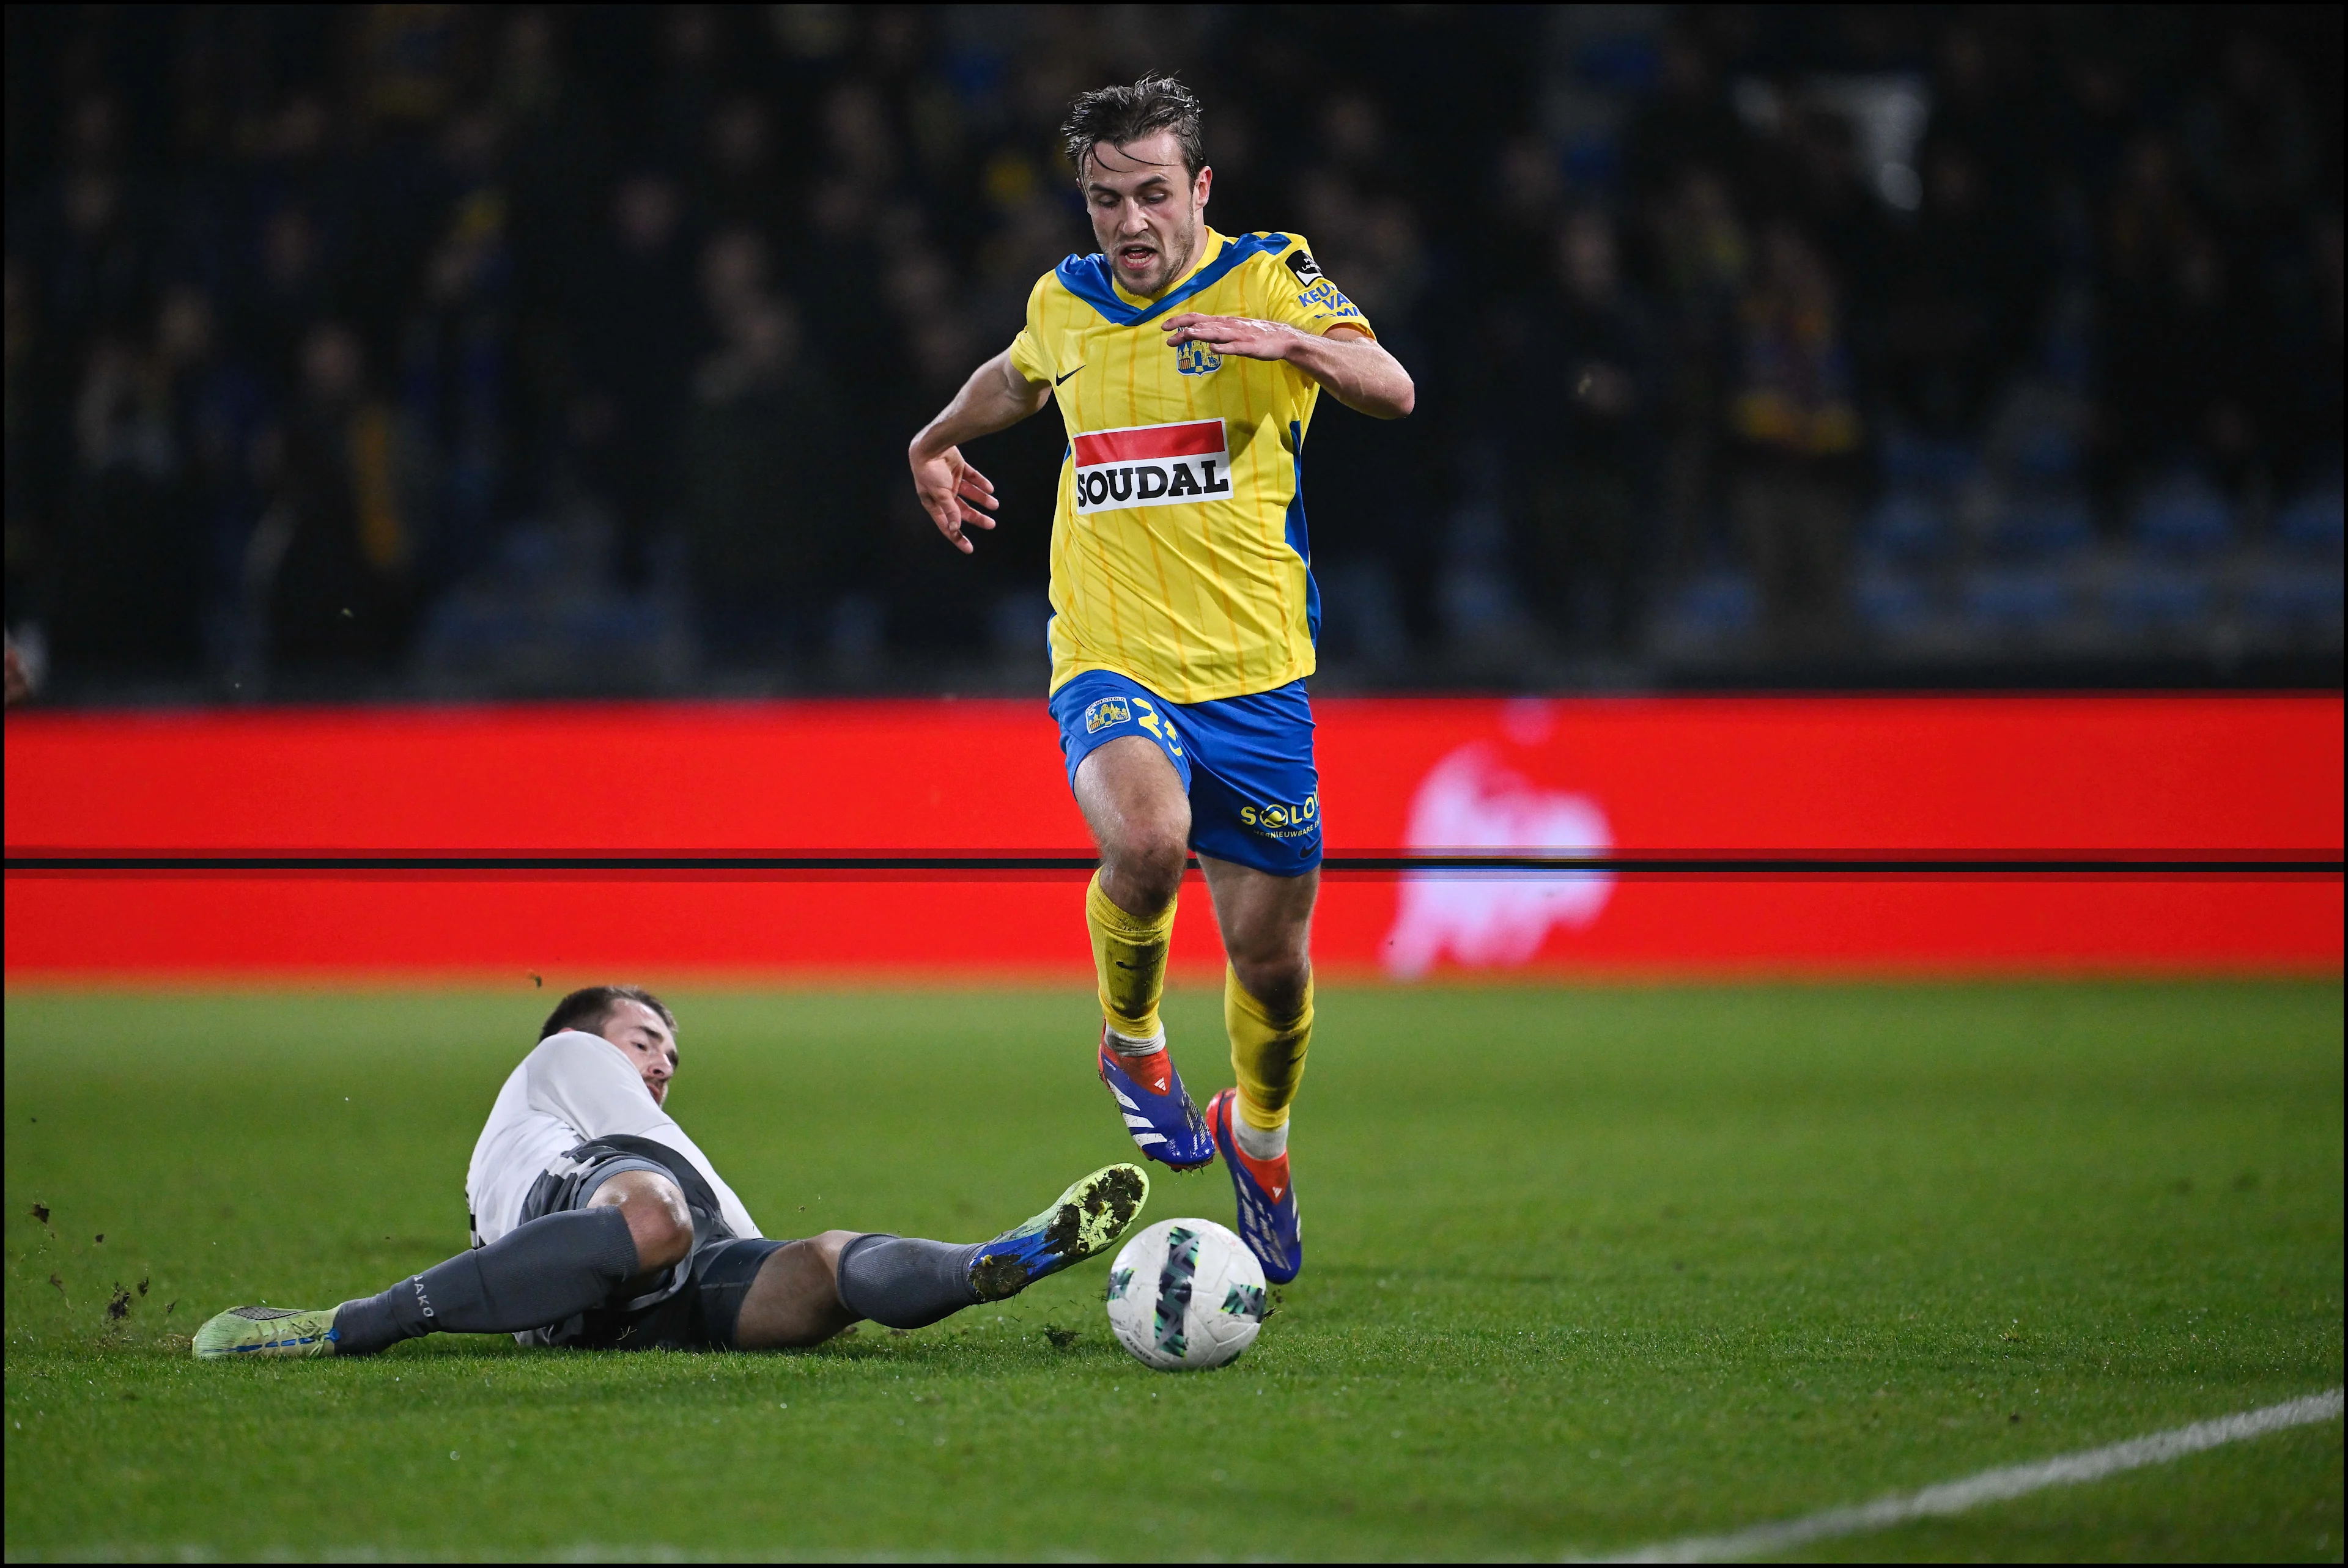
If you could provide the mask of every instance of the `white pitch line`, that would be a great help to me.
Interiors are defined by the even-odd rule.
[[[2034,1463],[1996,1469],[1916,1491],[1725,1534],[1688,1537],[1651,1545],[1624,1554],[1580,1560],[1623,1563],[1689,1563],[1743,1560],[1788,1551],[1818,1541],[1872,1532],[1920,1519],[1952,1515],[1985,1503],[2013,1499],[2049,1487],[2084,1483],[2264,1434],[2342,1418],[2343,1391],[2335,1390]]]

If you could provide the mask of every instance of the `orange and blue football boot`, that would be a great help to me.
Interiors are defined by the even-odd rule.
[[[1302,1269],[1303,1255],[1297,1204],[1286,1153],[1274,1161],[1259,1161],[1239,1147],[1233,1132],[1238,1091],[1222,1090],[1209,1102],[1208,1120],[1215,1145],[1224,1159],[1234,1184],[1239,1234],[1262,1266],[1267,1280],[1277,1285],[1291,1282]]]
[[[1146,1156],[1179,1170],[1190,1170],[1213,1163],[1216,1146],[1198,1109],[1186,1091],[1167,1050],[1138,1058],[1123,1057],[1110,1049],[1106,1024],[1098,1054],[1098,1075],[1118,1102],[1128,1132]]]

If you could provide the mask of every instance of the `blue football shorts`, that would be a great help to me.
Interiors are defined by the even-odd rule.
[[[1107,742],[1133,734],[1152,742],[1172,764],[1189,796],[1191,811],[1190,845],[1199,853],[1277,876],[1300,876],[1321,865],[1323,839],[1311,705],[1302,679],[1268,692],[1191,704],[1169,702],[1127,675],[1093,670],[1073,677],[1049,698],[1072,787],[1084,757]]]

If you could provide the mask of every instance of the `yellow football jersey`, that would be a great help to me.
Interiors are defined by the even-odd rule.
[[[1313,672],[1319,614],[1302,491],[1302,452],[1320,386],[1289,364],[1220,355],[1196,343],[1169,347],[1160,323],[1186,312],[1269,319],[1319,334],[1340,325],[1370,331],[1364,315],[1323,275],[1301,236],[1262,232],[1234,239],[1209,231],[1195,265],[1155,302],[1127,293],[1098,254],[1070,258],[1035,284],[1010,359],[1027,380],[1052,384],[1071,443],[1059,484],[1051,545],[1051,690],[1090,669],[1121,672],[1176,703],[1200,702],[1272,690]]]

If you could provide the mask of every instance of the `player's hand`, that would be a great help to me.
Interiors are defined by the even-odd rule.
[[[1285,360],[1304,334],[1283,323],[1251,318],[1187,313],[1171,318],[1161,324],[1169,346],[1193,342],[1202,343],[1219,354],[1271,361]]]
[[[973,528],[992,531],[996,521],[986,514],[999,506],[992,481],[965,461],[957,447],[949,447],[941,455],[925,458],[917,452],[909,455],[918,497],[942,534],[962,553],[972,554],[974,547],[965,530]]]

